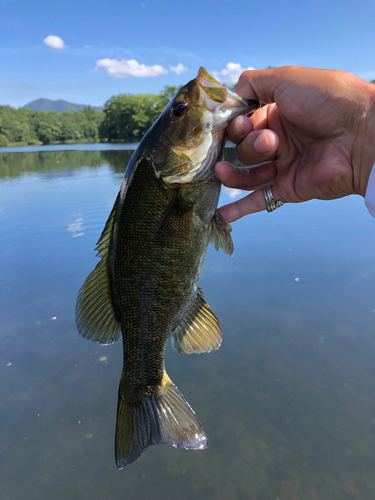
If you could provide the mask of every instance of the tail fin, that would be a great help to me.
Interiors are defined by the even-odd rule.
[[[125,401],[119,392],[115,444],[115,452],[117,467],[121,469],[135,461],[149,446],[156,444],[166,444],[174,447],[197,450],[206,448],[207,440],[200,423],[193,410],[176,387],[171,381],[168,386],[163,390],[163,394],[146,396],[145,400],[136,405]]]

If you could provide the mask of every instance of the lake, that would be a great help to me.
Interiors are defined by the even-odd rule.
[[[118,385],[122,367],[122,341],[106,348],[81,338],[76,329],[74,308],[78,290],[98,261],[94,249],[111,209],[132,151],[119,147],[88,145],[77,147],[0,152],[0,310],[0,369],[1,373],[0,444],[0,500],[36,499],[41,500],[201,500],[368,500],[375,497],[375,220],[368,214],[362,198],[354,196],[332,202],[314,201],[297,205],[286,205],[270,214],[265,212],[248,216],[233,224],[234,258],[210,246],[200,282],[208,302],[221,321],[224,342],[216,353],[187,356],[166,348],[166,370],[195,411],[209,440],[205,451],[187,451],[166,446],[151,446],[134,464],[118,472],[113,451]],[[223,188],[220,204],[225,204],[242,194]],[[226,157],[234,161],[236,151],[229,149]]]

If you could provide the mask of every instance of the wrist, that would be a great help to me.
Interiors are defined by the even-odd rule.
[[[364,105],[363,112],[359,119],[359,125],[353,153],[353,168],[356,193],[365,197],[368,182],[372,168],[375,162],[375,84],[365,82],[362,96]]]

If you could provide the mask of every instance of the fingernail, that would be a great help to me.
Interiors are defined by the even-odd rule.
[[[267,133],[263,130],[256,138],[254,142],[254,148],[257,152],[262,154],[267,153],[269,153],[271,150],[269,139]]]

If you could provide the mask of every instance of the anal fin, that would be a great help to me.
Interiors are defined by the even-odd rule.
[[[172,333],[172,347],[177,351],[187,353],[187,354],[208,352],[220,348],[222,337],[220,324],[218,319],[204,299],[204,295],[202,290],[198,289],[197,297],[193,305],[188,314],[181,323]]]

